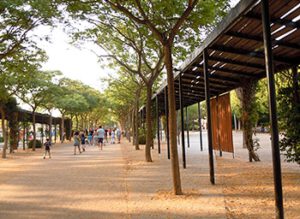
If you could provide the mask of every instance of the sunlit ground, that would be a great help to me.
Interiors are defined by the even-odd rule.
[[[157,144],[152,152],[154,163],[145,163],[143,146],[140,151],[135,151],[133,146],[127,143],[120,145],[106,145],[102,151],[95,147],[89,147],[84,154],[73,156],[73,145],[56,145],[53,150],[53,159],[42,160],[42,151],[15,154],[6,160],[0,160],[0,182],[1,186],[0,195],[0,218],[40,218],[163,218],[274,218],[274,195],[269,137],[265,135],[260,135],[262,148],[258,151],[263,162],[255,163],[248,163],[246,150],[241,148],[241,133],[234,133],[234,139],[236,151],[234,160],[231,154],[224,154],[223,158],[217,157],[215,161],[216,171],[216,185],[210,185],[209,177],[208,154],[205,140],[203,152],[199,151],[199,138],[198,133],[191,133],[191,147],[187,149],[187,169],[181,169],[181,176],[184,195],[175,197],[172,193],[172,179],[170,162],[167,158],[165,144],[162,145],[162,155],[157,154]],[[300,168],[296,165],[283,163],[283,181],[285,212],[287,218],[299,218],[300,194]],[[203,137],[206,141],[206,132]],[[179,152],[181,155],[181,149],[179,145]]]

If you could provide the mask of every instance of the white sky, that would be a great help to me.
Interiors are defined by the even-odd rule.
[[[71,39],[69,37],[60,27],[55,28],[51,30],[50,28],[46,27],[40,27],[33,33],[37,35],[44,35],[49,34],[50,38],[50,42],[44,41],[39,41],[39,47],[45,50],[49,58],[47,62],[42,65],[42,70],[58,70],[62,72],[64,76],[75,80],[79,80],[88,85],[98,90],[102,91],[105,89],[105,85],[101,83],[100,79],[108,75],[108,73],[112,73],[113,71],[109,69],[104,69],[101,67],[97,57],[92,51],[91,53],[92,46],[91,44],[81,45],[82,49],[77,48],[69,43]]]

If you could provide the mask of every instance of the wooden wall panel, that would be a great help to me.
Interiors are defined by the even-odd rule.
[[[220,150],[227,152],[234,152],[233,144],[232,131],[232,119],[230,103],[230,97],[229,93],[223,95],[213,99],[211,99],[210,104],[211,104],[212,128],[212,139],[213,149],[216,150]]]
[[[223,151],[230,152],[234,152],[233,146],[232,131],[232,117],[230,103],[230,97],[229,93],[219,97],[218,102],[219,125],[220,137],[220,142],[222,150]]]

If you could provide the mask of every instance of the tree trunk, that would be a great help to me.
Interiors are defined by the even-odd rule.
[[[251,118],[253,113],[254,113],[255,95],[255,90],[257,83],[257,81],[251,81],[249,80],[243,84],[243,87],[237,89],[237,95],[241,102],[243,113],[242,112],[243,132],[243,141],[246,146],[248,150],[249,156],[249,161],[252,162],[252,160],[256,161],[260,161],[258,154],[256,153],[255,152],[253,145],[253,130],[252,130],[254,122]]]
[[[2,106],[0,106],[1,115],[2,125],[2,130],[3,134],[4,144],[2,151],[2,158],[6,158],[6,152],[8,143],[6,126],[5,125],[5,112]]]
[[[135,111],[134,109],[135,114],[134,119],[135,117],[135,125],[134,123],[135,129],[135,149],[137,150],[141,149],[139,147],[139,102],[141,90],[140,89],[136,92],[136,96]]]
[[[9,119],[9,125],[10,133],[9,131],[10,139],[10,153],[12,153],[18,148],[19,140],[19,127],[18,116],[18,112],[10,112]]]
[[[151,107],[152,89],[152,85],[150,82],[147,86],[147,91],[146,110],[146,143],[145,154],[145,158],[147,162],[152,162],[151,153],[151,147],[153,147],[152,122],[152,111]]]
[[[61,138],[61,143],[65,142],[64,141],[64,113],[62,113],[62,117],[61,120],[62,118],[61,123],[61,134],[60,132]]]
[[[168,95],[168,108],[169,122],[168,120],[169,126],[169,134],[171,153],[172,177],[173,175],[173,190],[175,195],[181,195],[182,193],[181,182],[179,164],[178,153],[176,137],[176,129],[177,125],[176,118],[176,107],[174,83],[173,74],[172,55],[171,46],[170,44],[166,44],[165,46],[164,44],[164,52],[165,56],[164,59],[164,63],[166,67],[167,73]]]
[[[35,112],[35,108],[32,113],[33,121],[32,120],[33,130],[33,140],[32,151],[35,151],[36,147],[36,123]]]
[[[135,144],[136,139],[135,136],[136,136],[135,133],[135,108],[137,107],[134,107],[132,111],[132,121],[131,119],[132,124],[132,128],[133,132],[132,131],[133,140],[132,142],[134,146]]]
[[[78,115],[75,115],[76,125],[76,131],[80,130],[79,129],[79,122]]]

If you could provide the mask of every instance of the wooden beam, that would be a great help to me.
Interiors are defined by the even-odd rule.
[[[290,20],[283,18],[284,19],[272,17],[271,18],[270,20],[272,24],[273,23],[280,25],[284,25],[288,27],[300,29],[300,22],[294,22]],[[251,12],[251,13],[246,14],[244,17],[252,19],[259,20],[261,23],[261,14]]]
[[[225,58],[210,56],[210,60],[212,61],[223,62],[221,63],[226,63],[230,64],[235,65],[246,67],[253,68],[265,71],[265,69],[264,65],[254,63],[244,62],[236,60]]]
[[[264,53],[263,51],[259,52],[257,51],[247,50],[239,48],[232,47],[221,45],[213,45],[208,49],[229,53],[246,56],[253,57],[261,59],[264,59]],[[274,56],[274,59],[275,61],[287,64],[296,64],[294,63],[297,61],[293,60],[288,61],[287,57]]]
[[[258,36],[249,34],[242,33],[230,31],[229,31],[225,33],[226,35],[231,36],[237,38],[245,39],[254,41],[259,42],[263,45],[263,38],[262,36]],[[278,45],[287,48],[292,49],[296,49],[300,50],[300,44],[296,43],[294,43],[284,42],[283,40],[277,41],[273,39],[272,44],[273,46]]]

